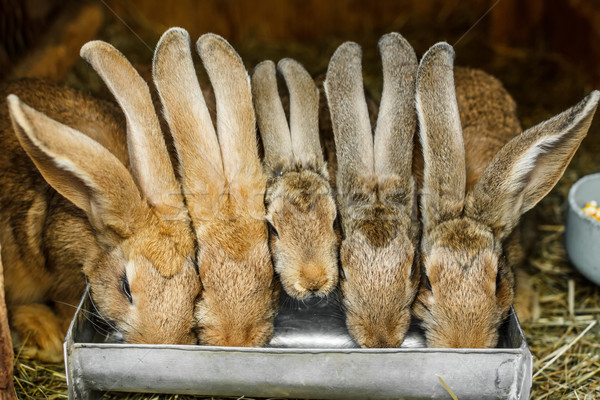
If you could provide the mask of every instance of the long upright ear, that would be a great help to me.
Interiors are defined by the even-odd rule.
[[[400,191],[412,203],[414,188],[412,177],[412,159],[413,139],[416,128],[416,113],[414,103],[416,74],[418,65],[414,50],[406,40],[398,33],[390,33],[382,37],[379,42],[379,50],[382,58],[383,76],[383,89],[382,96],[374,139],[375,171],[378,176],[396,175],[402,179],[398,182]]]
[[[85,44],[80,51],[81,55],[96,71],[104,81],[122,108],[126,117],[128,132],[127,136],[128,147],[133,175],[144,196],[159,213],[165,216],[172,217],[181,213],[184,208],[180,185],[177,182],[147,85],[141,77],[123,55],[110,44],[100,41],[93,41]]]
[[[443,221],[454,218],[462,213],[464,204],[466,179],[465,155],[463,137],[454,84],[453,69],[454,52],[451,46],[446,43],[438,43],[431,47],[423,57],[418,68],[416,86],[416,108],[420,127],[419,132],[424,161],[423,192],[421,198],[421,207],[425,231]]]
[[[364,92],[361,61],[362,52],[359,44],[347,42],[338,47],[331,59],[328,68],[324,85],[330,111],[336,149],[338,167],[337,178],[337,185],[340,190],[344,190],[360,176],[373,176],[374,169],[373,141],[370,122]]]
[[[295,159],[305,166],[311,166],[319,168],[325,164],[320,143],[318,119],[319,109],[319,92],[311,76],[301,64],[290,58],[279,60],[278,67],[286,82],[290,97],[290,127],[293,151]]]
[[[277,86],[275,63],[267,59],[256,66],[252,75],[252,92],[258,127],[261,135],[265,156],[265,164],[268,170],[275,173],[285,166],[289,166],[293,161],[294,155],[292,149],[291,135],[278,91]]]
[[[264,194],[265,180],[258,155],[255,127],[255,116],[252,102],[250,82],[247,72],[240,57],[226,40],[216,34],[203,34],[197,42],[197,50],[202,60],[214,90],[216,102],[217,116],[217,133],[223,159],[224,172],[231,189],[237,190],[238,194],[246,198],[247,205],[253,208],[252,212],[264,213]]]
[[[133,232],[139,213],[143,208],[143,203],[138,190],[130,174],[121,162],[109,151],[89,137],[71,128],[53,120],[23,103],[14,95],[10,95],[7,100],[14,130],[19,141],[47,182],[61,194],[86,213],[91,223],[98,229],[110,228],[122,237],[127,237]]]
[[[490,225],[499,236],[503,237],[512,231],[522,214],[534,207],[557,183],[588,131],[600,97],[600,91],[593,91],[579,103],[558,115],[527,130],[511,140],[499,151],[486,168],[478,182],[467,196],[465,214]]]
[[[197,79],[192,58],[188,33],[180,28],[172,28],[163,34],[157,45],[153,62],[153,75],[176,148],[179,161],[179,168],[187,204],[192,218],[197,221],[205,219],[224,190],[225,181],[221,151],[208,109]]]

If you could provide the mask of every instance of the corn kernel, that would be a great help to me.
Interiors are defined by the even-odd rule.
[[[596,219],[596,220],[600,221],[600,209],[596,201],[590,201],[590,202],[586,204],[584,208],[582,209],[586,215]]]

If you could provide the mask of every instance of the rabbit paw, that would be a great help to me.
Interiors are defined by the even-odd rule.
[[[59,363],[63,361],[63,341],[65,333],[61,327],[63,325],[51,308],[42,304],[28,304],[15,307],[12,311],[11,325],[13,336],[13,343],[16,353],[23,357],[30,358],[35,358],[42,361]]]

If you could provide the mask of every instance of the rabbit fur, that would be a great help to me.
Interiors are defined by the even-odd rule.
[[[4,182],[0,197],[2,256],[6,263],[5,282],[11,329],[22,354],[48,361],[59,361],[62,357],[62,338],[87,281],[91,288],[91,296],[100,316],[122,333],[125,341],[143,343],[194,343],[193,302],[200,291],[200,283],[194,267],[194,243],[189,221],[162,137],[150,135],[130,120],[131,115],[140,115],[143,107],[149,119],[155,117],[147,87],[120,53],[105,43],[93,42],[83,48],[82,53],[103,76],[125,109],[126,117],[112,104],[89,97],[70,89],[39,81],[20,81],[4,87],[2,93],[11,93],[1,106],[1,136],[7,150],[0,160]],[[136,99],[126,98],[130,88],[137,88]],[[156,160],[157,165],[141,165],[144,159]]]
[[[335,226],[337,212],[327,166],[324,160],[319,137],[319,92],[312,78],[300,63],[291,59],[282,59],[277,66],[288,86],[290,119],[289,127],[277,89],[275,63],[265,60],[255,68],[252,78],[252,87],[258,125],[264,149],[264,168],[268,178],[265,199],[267,210],[267,219],[270,225],[270,247],[275,269],[286,292],[297,299],[303,299],[313,295],[326,296],[336,287],[338,280],[338,256],[339,236]]]
[[[382,60],[384,85],[375,132],[373,136],[363,87],[361,65],[361,49],[357,44],[350,42],[342,44],[331,58],[324,85],[330,111],[337,158],[337,201],[343,235],[340,251],[342,274],[340,281],[343,305],[346,311],[346,324],[354,340],[362,347],[398,347],[403,341],[410,324],[411,307],[419,285],[419,269],[414,267],[418,249],[419,226],[415,210],[416,189],[411,169],[413,136],[416,126],[416,115],[414,109],[414,90],[417,60],[413,49],[401,35],[392,33],[382,37],[378,43]]]
[[[420,208],[423,230],[421,244],[422,285],[414,305],[414,313],[422,322],[428,347],[495,347],[498,342],[498,328],[507,315],[513,302],[515,288],[514,267],[523,257],[517,226],[521,215],[537,204],[553,187],[561,176],[588,130],[600,96],[600,92],[594,91],[573,107],[554,117],[522,132],[516,114],[515,103],[496,79],[480,71],[453,68],[454,51],[447,43],[438,43],[429,49],[419,64],[416,87],[416,106],[419,123],[418,135],[423,161],[414,161],[420,187]]]
[[[153,76],[164,107],[164,113],[170,127],[177,154],[183,190],[196,235],[198,266],[203,289],[195,308],[199,344],[227,346],[263,346],[270,340],[273,332],[273,320],[276,313],[279,289],[274,273],[268,246],[268,234],[265,216],[264,196],[266,181],[258,155],[255,121],[249,78],[241,59],[235,51],[221,36],[205,33],[195,44],[213,87],[216,103],[216,127],[212,122],[196,76],[191,56],[189,35],[183,29],[173,28],[166,32],[158,43],[153,63]]]

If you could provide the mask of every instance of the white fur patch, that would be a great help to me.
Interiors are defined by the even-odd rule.
[[[562,136],[558,135],[559,136],[548,138],[543,138],[537,142],[526,151],[524,155],[520,157],[514,165],[510,173],[511,179],[507,181],[508,187],[507,189],[509,193],[514,193],[522,190],[525,185],[526,187],[526,175],[530,173],[536,166],[536,162],[539,156],[551,150],[553,145],[560,140]]]
[[[135,281],[136,277],[137,269],[135,264],[135,260],[129,260],[125,268],[126,278],[129,284],[130,288],[132,287],[132,283]],[[135,300],[134,298],[133,304],[136,304]],[[132,299],[134,295],[132,291],[132,294]]]
[[[427,140],[427,127],[424,116],[424,111],[421,104],[420,97],[420,91],[416,89],[415,103],[415,107],[417,112],[418,124],[418,129],[423,155],[424,157],[425,149],[429,148],[429,144]],[[421,206],[421,213],[425,216],[424,210],[428,209],[427,208],[427,196],[421,196],[420,200]],[[423,177],[428,176],[429,168],[429,164],[424,159],[423,172]]]

